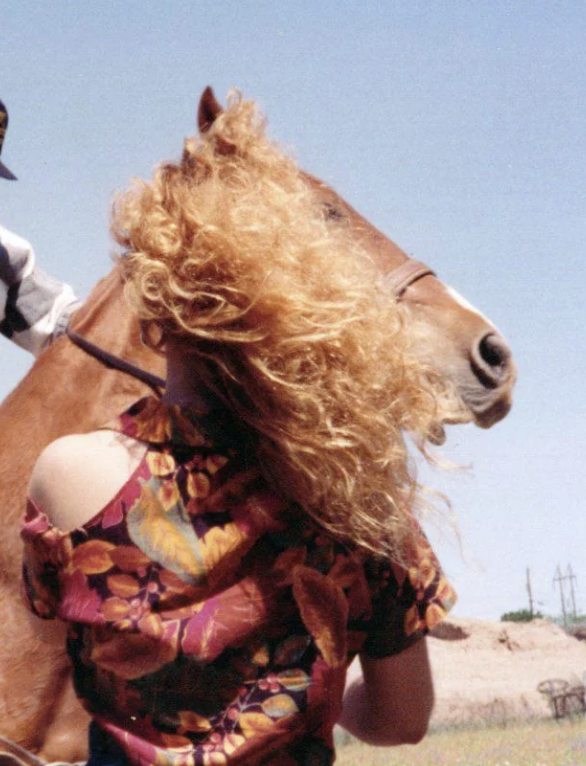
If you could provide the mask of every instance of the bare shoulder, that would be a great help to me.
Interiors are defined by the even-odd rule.
[[[49,444],[40,455],[33,470],[29,485],[29,496],[48,516],[53,523],[65,530],[80,526],[101,510],[126,482],[141,461],[146,449],[146,444],[112,431],[104,430],[83,434],[65,436]]]
[[[83,434],[75,434],[59,438],[48,445],[37,459],[31,479],[31,490],[39,486],[50,486],[56,479],[73,478],[79,472],[85,475],[91,475],[97,471],[120,468],[125,462],[132,461],[133,455],[144,451],[146,445],[116,432],[104,430]]]

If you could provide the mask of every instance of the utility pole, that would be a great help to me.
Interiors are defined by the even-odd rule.
[[[563,622],[564,628],[567,629],[567,619],[565,603],[564,590],[563,582],[566,578],[562,576],[560,567],[558,564],[556,571],[556,575],[554,578],[554,583],[559,583],[561,602]]]
[[[529,601],[529,608],[531,619],[533,619],[534,613],[534,605],[531,586],[530,575],[530,569],[526,567],[526,588],[528,593]]]
[[[569,579],[570,585],[570,591],[572,607],[572,615],[575,620],[577,616],[574,587],[574,582],[577,579],[573,572],[570,563],[567,569],[568,574],[566,575],[566,579]]]

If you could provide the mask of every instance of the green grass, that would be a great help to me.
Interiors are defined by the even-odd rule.
[[[583,717],[559,721],[541,721],[519,724],[510,724],[506,727],[464,728],[432,732],[418,746],[405,746],[394,748],[375,748],[356,742],[339,745],[336,766],[586,766],[586,722]]]

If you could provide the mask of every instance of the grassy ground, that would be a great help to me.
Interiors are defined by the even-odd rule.
[[[369,747],[360,743],[339,744],[336,766],[586,766],[586,721],[582,718],[557,722],[546,721],[498,727],[450,730],[430,733],[418,746],[382,749]]]

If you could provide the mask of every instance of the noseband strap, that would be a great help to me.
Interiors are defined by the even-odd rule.
[[[382,282],[383,286],[393,292],[398,299],[401,298],[406,289],[412,284],[423,277],[428,275],[435,276],[435,272],[423,263],[409,258],[396,268],[392,270],[383,277]]]

